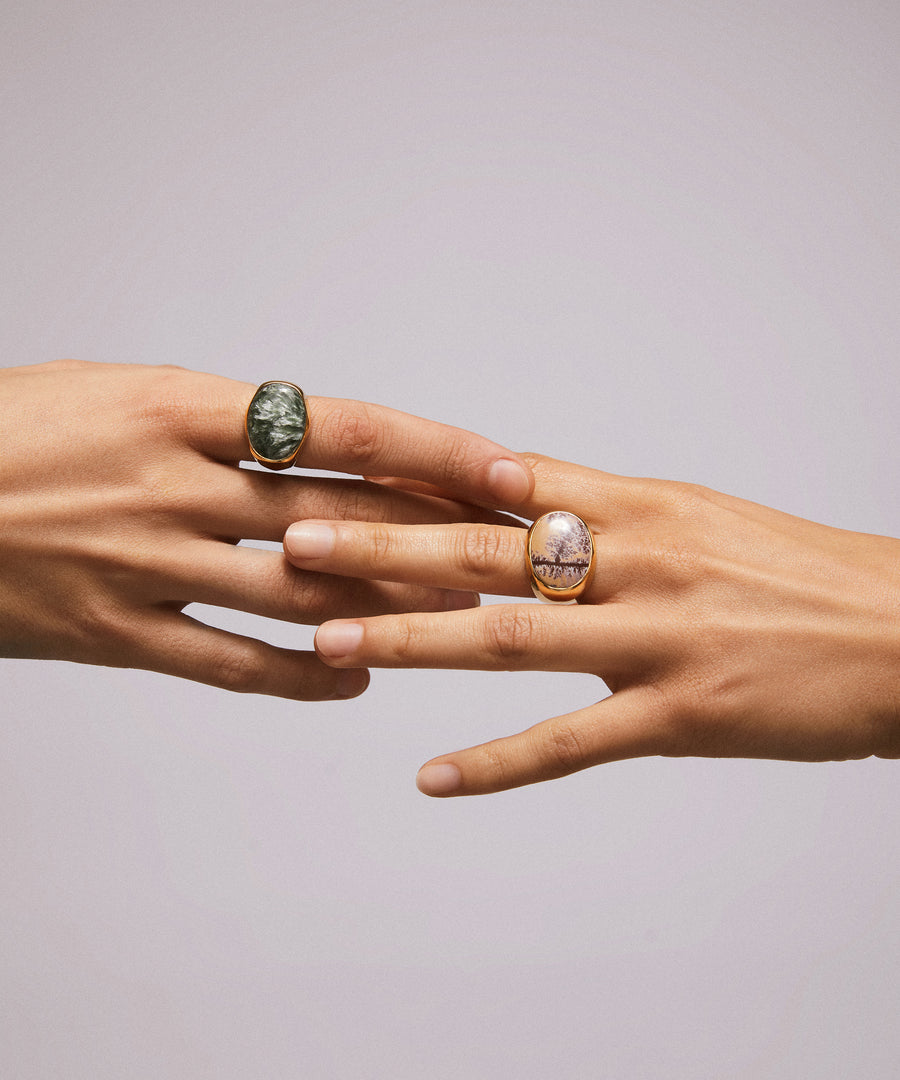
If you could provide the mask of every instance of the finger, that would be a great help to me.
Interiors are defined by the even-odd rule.
[[[619,680],[639,670],[649,678],[657,665],[672,658],[677,645],[677,630],[618,604],[599,606],[569,606],[534,604],[495,604],[481,608],[437,613],[412,613],[359,620],[326,622],[316,631],[315,649],[325,662],[338,667],[418,667],[482,670],[544,670],[585,672]]]
[[[276,647],[258,640],[205,625],[182,613],[158,611],[153,618],[143,618],[134,639],[132,652],[127,658],[127,666],[139,667],[237,692],[269,695],[295,700],[316,701],[355,698],[366,689],[369,681],[368,672],[359,670],[331,671],[314,654]]]
[[[280,541],[289,525],[299,518],[353,519],[362,521],[435,523],[482,520],[504,523],[512,520],[499,512],[477,508],[470,504],[397,491],[360,480],[296,476],[251,470],[225,468],[221,464],[204,462],[186,482],[183,503],[195,529],[206,534],[224,538]]]
[[[399,582],[419,582],[436,587],[515,596],[531,596],[529,575],[526,570],[527,531],[522,527],[504,527],[487,524],[401,525],[352,521],[336,522],[304,520],[290,525],[284,537],[285,553],[292,564],[303,569],[347,576]]]
[[[237,547],[209,540],[195,540],[181,545],[165,569],[165,599],[174,604],[192,602],[233,609],[284,621],[313,624],[332,618],[369,616],[412,611],[444,611],[478,605],[478,596],[472,593],[303,572],[291,566],[280,553],[242,546]],[[160,585],[153,582],[154,600],[158,600]]]
[[[524,527],[498,526],[486,523],[457,523],[429,525],[304,520],[290,525],[284,537],[285,554],[293,565],[310,571],[397,582],[417,582],[434,587],[510,596],[531,596],[531,576],[527,553],[527,533]],[[599,603],[623,597],[641,597],[658,604],[662,597],[678,595],[697,581],[702,550],[686,553],[675,542],[657,539],[643,531],[633,531],[594,537],[596,569],[581,602]]]
[[[430,496],[441,499],[453,499],[452,493],[435,485],[420,481],[415,481],[400,477],[365,476],[364,478],[383,487]]]
[[[461,429],[425,420],[381,406],[316,397],[310,406],[315,426],[311,429],[309,454],[305,456],[304,465],[363,475],[397,475],[424,482],[463,498],[489,502],[494,505],[518,505],[529,495],[533,478],[520,458],[492,441]]]
[[[532,476],[520,456],[481,436],[381,406],[346,400],[308,397],[309,435],[298,462],[302,468],[324,469],[358,475],[393,475],[424,482],[469,501],[515,507],[528,497],[532,487]],[[243,421],[255,388],[226,379],[203,384],[206,408],[195,406],[192,411],[193,444],[217,460],[233,462],[250,458]]]
[[[615,528],[632,527],[661,519],[672,520],[691,512],[690,501],[685,496],[691,487],[658,480],[622,476],[534,454],[526,453],[521,455],[530,467],[535,478],[534,488],[530,497],[514,509],[516,513],[533,518],[554,510],[567,510],[581,516],[591,528],[606,532]]]
[[[433,759],[421,768],[416,783],[423,793],[437,797],[486,794],[562,777],[598,764],[664,752],[667,722],[661,700],[641,688],[616,694],[590,707],[542,722],[521,733]]]

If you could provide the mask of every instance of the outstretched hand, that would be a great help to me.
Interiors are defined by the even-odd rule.
[[[519,734],[437,758],[421,769],[418,786],[431,795],[479,794],[550,779],[603,762],[644,755],[762,757],[810,761],[900,755],[900,541],[833,529],[692,485],[618,477],[543,457],[525,455],[537,479],[532,497],[512,510],[532,518],[559,508],[580,515],[592,529],[596,551],[596,573],[577,606],[531,603],[326,622],[317,632],[316,649],[325,662],[345,671],[364,666],[574,671],[594,673],[613,694],[572,714],[545,720]],[[306,570],[513,596],[530,596],[525,528],[487,523],[404,524],[302,521],[289,528],[284,542],[290,561]]]
[[[279,553],[236,545],[241,539],[279,541],[288,524],[301,515],[410,523],[502,519],[486,507],[513,504],[527,497],[532,479],[519,458],[486,439],[378,406],[310,397],[311,432],[298,463],[305,469],[398,476],[445,497],[400,490],[384,484],[237,468],[250,457],[242,423],[254,386],[178,368],[62,362],[0,370],[0,656],[48,658],[151,669],[231,689],[309,700],[356,696],[369,682],[366,671],[334,671],[311,653],[283,649],[197,622],[182,610],[193,601],[289,621],[317,623],[328,617],[449,608],[478,602],[469,592],[299,573]]]

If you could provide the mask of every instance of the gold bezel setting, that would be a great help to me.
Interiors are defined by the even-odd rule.
[[[251,456],[262,465],[273,470],[284,470],[294,465],[309,435],[310,421],[305,395],[299,386],[283,380],[270,380],[260,385],[255,392],[245,414],[245,431]],[[288,451],[277,456],[272,453],[282,449]]]

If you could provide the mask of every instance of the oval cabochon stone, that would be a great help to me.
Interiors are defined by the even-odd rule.
[[[590,568],[593,546],[591,535],[583,521],[575,515],[561,511],[546,514],[534,524],[529,545],[529,556],[535,577],[549,588],[563,590],[575,587],[583,580]]]
[[[291,384],[282,382],[270,382],[259,387],[252,400],[247,413],[247,433],[251,446],[259,457],[276,462],[290,459],[298,450],[306,434],[308,423],[308,418],[305,400],[301,391]]]

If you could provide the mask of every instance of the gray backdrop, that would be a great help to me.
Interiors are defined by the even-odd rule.
[[[625,473],[691,479],[838,525],[899,535],[898,450],[900,11],[895,2],[475,2],[49,2],[4,2],[1,16],[3,364],[58,358],[181,364],[249,380],[292,377],[313,393],[374,400],[481,431],[501,441]],[[898,765],[881,761],[828,765],[652,759],[611,765],[563,781],[481,799],[430,802],[412,784],[422,760],[593,701],[598,684],[583,676],[380,672],[359,701],[308,705],[239,696],[147,674],[5,660],[0,758],[0,1072],[17,1080],[134,1078],[895,1077],[900,863]],[[212,612],[221,625],[255,628],[279,643],[308,643],[311,631]]]

